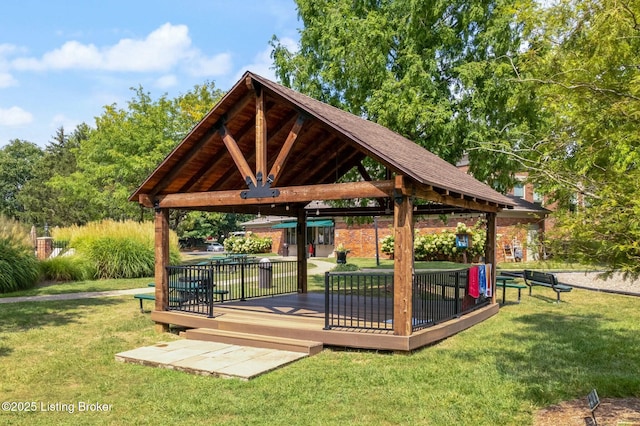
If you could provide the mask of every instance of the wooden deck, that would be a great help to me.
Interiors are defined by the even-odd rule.
[[[498,304],[492,304],[457,318],[416,332],[410,336],[396,336],[390,331],[350,329],[345,328],[324,330],[324,295],[319,293],[307,293],[247,300],[243,302],[227,302],[215,305],[214,318],[175,311],[153,311],[150,318],[159,323],[174,325],[187,328],[200,328],[242,333],[248,333],[270,337],[310,340],[320,342],[327,346],[396,351],[410,351],[443,339],[485,320],[498,312]]]

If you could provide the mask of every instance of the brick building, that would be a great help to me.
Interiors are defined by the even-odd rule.
[[[307,251],[317,257],[332,257],[337,244],[342,244],[349,249],[351,257],[376,257],[376,233],[379,240],[392,233],[393,216],[385,216],[359,221],[347,221],[340,217],[327,217],[316,215],[323,204],[316,202],[307,205]],[[497,261],[536,260],[543,250],[539,242],[545,230],[545,223],[549,210],[542,207],[540,202],[534,202],[534,192],[531,185],[516,186],[509,196],[516,204],[515,208],[501,211],[497,216]],[[283,216],[270,216],[266,215],[242,224],[245,230],[263,237],[271,237],[273,242],[272,251],[281,254],[295,254],[297,245],[295,227],[295,218]],[[415,231],[423,234],[439,232],[443,229],[454,229],[459,221],[471,227],[485,216],[480,214],[454,214],[445,216],[416,216]],[[385,255],[379,251],[380,257]]]

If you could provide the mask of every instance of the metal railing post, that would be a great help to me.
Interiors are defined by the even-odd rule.
[[[329,276],[330,278],[329,272],[325,272],[325,325],[324,330],[328,330],[332,328],[330,327],[329,322],[329,313],[330,305],[329,307],[330,302],[329,291]]]

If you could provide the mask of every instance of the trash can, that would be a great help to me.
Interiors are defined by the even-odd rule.
[[[259,288],[271,288],[272,280],[272,266],[270,261],[268,258],[264,258],[259,261],[258,269],[259,267]]]
[[[289,246],[286,242],[283,246],[283,255],[284,257],[288,257],[289,255]]]

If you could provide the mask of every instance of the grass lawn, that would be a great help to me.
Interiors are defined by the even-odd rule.
[[[185,373],[115,362],[115,353],[179,337],[169,334],[157,334],[148,314],[140,314],[137,303],[129,296],[112,298],[0,305],[0,402],[34,402],[35,412],[0,411],[0,424],[28,425],[71,424],[190,424],[259,425],[271,424],[314,425],[360,424],[365,425],[516,425],[531,424],[535,409],[562,401],[585,397],[595,387],[601,398],[640,395],[640,298],[576,290],[563,295],[562,304],[552,303],[556,295],[550,290],[534,297],[524,296],[521,304],[506,304],[497,316],[442,342],[407,355],[330,349],[248,382],[190,375]],[[78,412],[82,403],[109,404],[108,412]]]

